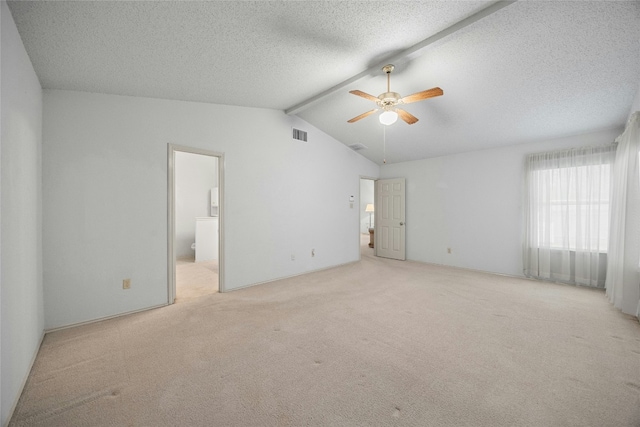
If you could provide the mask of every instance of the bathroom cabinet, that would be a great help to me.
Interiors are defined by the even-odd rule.
[[[218,259],[218,217],[196,217],[195,262],[209,261]]]

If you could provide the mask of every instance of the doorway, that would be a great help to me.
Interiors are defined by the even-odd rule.
[[[221,153],[169,144],[168,149],[168,303],[183,302],[217,292],[224,292],[223,270],[224,266],[223,234],[224,204],[224,155]]]
[[[375,232],[375,180],[371,178],[360,177],[360,184],[359,211],[359,230],[358,235],[360,251],[360,257],[367,256],[375,256],[374,236]]]

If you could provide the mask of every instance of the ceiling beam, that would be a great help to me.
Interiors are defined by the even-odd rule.
[[[494,3],[474,14],[454,24],[447,28],[399,53],[389,57],[375,65],[348,79],[291,107],[284,110],[285,113],[291,115],[296,114],[302,111],[326,97],[342,89],[367,76],[379,73],[382,66],[390,63],[399,62],[432,44],[494,13],[503,8],[515,3],[517,0],[511,1],[498,1]]]

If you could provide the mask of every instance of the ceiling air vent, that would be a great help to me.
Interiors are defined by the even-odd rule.
[[[293,133],[293,139],[296,140],[300,141],[307,142],[307,133],[308,132],[293,128],[292,127]]]
[[[355,151],[358,151],[363,149],[367,149],[368,147],[360,143],[356,143],[356,144],[349,145],[348,147]]]

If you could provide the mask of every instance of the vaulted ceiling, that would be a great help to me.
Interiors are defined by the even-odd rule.
[[[293,113],[347,145],[364,144],[361,154],[377,163],[405,161],[584,133],[623,125],[640,82],[640,1],[527,1],[509,2],[459,1],[333,1],[327,2],[311,1],[11,1],[8,5],[44,89],[64,89],[276,109]],[[380,68],[389,61],[397,67],[391,76],[391,90],[406,95],[437,86],[444,90],[443,96],[403,106],[420,120],[412,126],[400,121],[383,129],[375,114],[350,125],[347,120],[376,107],[370,101],[347,93],[355,88],[376,96],[386,90],[386,78]]]

